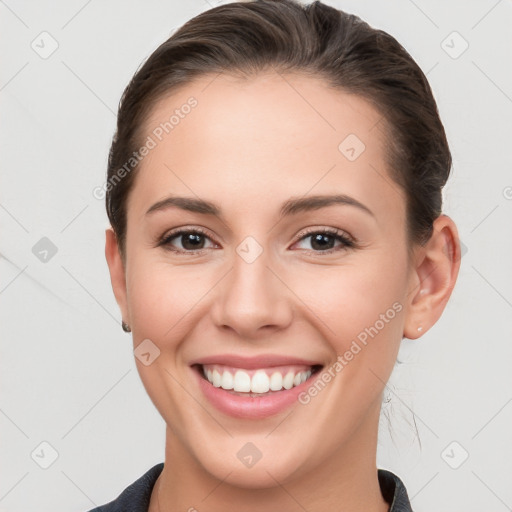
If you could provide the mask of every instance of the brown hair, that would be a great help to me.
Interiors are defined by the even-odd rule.
[[[206,11],[191,19],[155,50],[133,77],[123,93],[118,109],[117,128],[109,153],[107,179],[106,206],[108,216],[117,238],[121,254],[125,258],[126,218],[127,199],[133,184],[137,167],[119,179],[118,171],[143,143],[145,121],[158,100],[202,74],[224,72],[249,78],[264,71],[275,69],[281,72],[297,72],[322,79],[331,86],[366,99],[383,115],[388,151],[388,171],[392,179],[405,190],[408,240],[412,244],[423,244],[431,237],[433,221],[442,213],[442,188],[448,179],[452,162],[449,147],[432,92],[425,75],[407,51],[388,33],[372,27],[358,17],[316,1],[308,5],[302,5],[294,0],[256,0],[225,4]]]

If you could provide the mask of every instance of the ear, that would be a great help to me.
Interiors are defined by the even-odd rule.
[[[442,214],[434,222],[432,235],[429,241],[415,253],[415,262],[411,278],[407,301],[407,310],[404,328],[404,337],[411,339],[418,338],[434,325],[440,317],[453,290],[459,272],[461,255],[457,227],[450,217]]]
[[[105,255],[109,269],[112,287],[117,302],[121,310],[122,320],[123,320],[130,325],[130,321],[129,312],[127,304],[127,290],[126,285],[125,270],[118,245],[117,238],[112,228],[107,228],[105,232],[106,236],[105,249]]]

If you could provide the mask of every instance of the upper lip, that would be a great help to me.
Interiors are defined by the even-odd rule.
[[[189,364],[192,365],[206,365],[215,364],[229,366],[236,368],[251,369],[264,368],[277,366],[298,365],[312,366],[321,365],[321,363],[317,361],[303,359],[291,356],[270,354],[266,354],[250,357],[231,354],[219,354],[196,359]]]

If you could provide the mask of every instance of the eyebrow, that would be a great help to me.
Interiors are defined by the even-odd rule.
[[[319,195],[296,198],[292,198],[283,203],[280,210],[280,216],[290,216],[301,212],[314,210],[337,204],[340,205],[346,205],[355,207],[374,217],[374,213],[366,206],[357,200],[347,195],[341,194],[335,195]],[[169,196],[154,204],[147,210],[146,215],[173,207],[177,207],[184,210],[207,215],[213,215],[221,219],[223,218],[221,210],[218,206],[211,202],[196,198],[175,196]]]

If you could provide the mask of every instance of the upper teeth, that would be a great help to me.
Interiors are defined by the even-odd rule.
[[[237,392],[242,392],[265,393],[269,391],[279,391],[283,389],[289,389],[300,384],[308,379],[312,373],[311,369],[300,371],[294,370],[280,371],[269,369],[265,370],[261,369],[255,371],[251,377],[250,372],[240,369],[224,369],[217,367],[212,367],[204,365],[203,372],[208,381],[216,387],[220,387],[226,390],[233,390]]]

